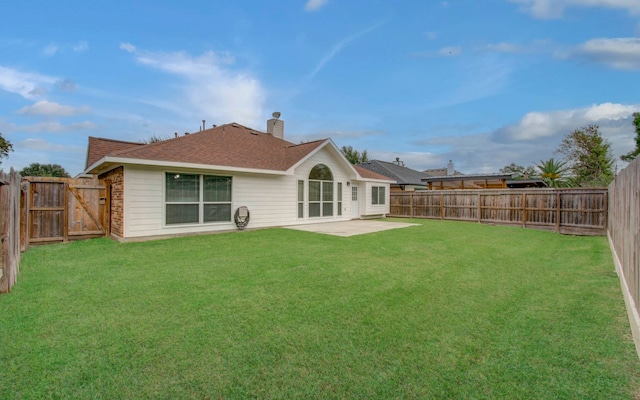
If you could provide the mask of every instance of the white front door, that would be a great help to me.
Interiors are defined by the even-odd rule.
[[[359,210],[359,199],[358,188],[357,184],[352,183],[351,186],[351,195],[352,199],[351,204],[351,218],[358,218],[360,217]]]

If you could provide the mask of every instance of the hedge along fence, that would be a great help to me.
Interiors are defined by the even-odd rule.
[[[549,230],[565,234],[588,235],[605,235],[607,224],[607,188],[598,189],[527,189],[423,191],[403,193],[392,192],[390,196],[390,216],[397,217],[424,218],[469,221],[505,225],[516,225],[536,229]]]
[[[638,305],[640,301],[640,157],[636,159],[617,175],[616,179],[609,185],[609,202],[610,206],[608,228],[608,236],[621,284],[637,350],[640,357],[640,321]]]
[[[11,168],[9,175],[0,170],[0,293],[8,293],[14,284],[15,284],[19,268],[20,256],[20,213],[21,191],[21,176]]]

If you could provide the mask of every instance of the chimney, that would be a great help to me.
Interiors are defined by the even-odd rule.
[[[454,162],[453,164],[452,160],[449,160],[448,164],[447,165],[447,175],[454,175],[455,171]]]
[[[280,112],[275,112],[272,114],[273,118],[267,121],[267,133],[272,135],[272,136],[280,139],[284,139],[284,121],[280,120]]]

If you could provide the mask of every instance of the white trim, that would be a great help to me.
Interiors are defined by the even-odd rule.
[[[162,197],[163,195],[162,216],[162,228],[167,229],[177,227],[202,226],[226,224],[233,221],[233,182],[234,180],[232,175],[217,175],[202,173],[186,173],[168,170],[164,170],[163,174]],[[180,202],[168,202],[166,196],[167,183],[166,178],[167,174],[175,174],[196,175],[199,179],[199,199],[197,203],[193,202],[182,203]],[[231,179],[231,200],[228,202],[204,202],[204,176],[227,177]],[[167,224],[166,219],[166,208],[168,204],[198,204],[198,222],[194,222]],[[214,221],[204,222],[204,206],[207,204],[229,204],[231,209],[229,221]]]
[[[293,175],[294,172],[263,169],[249,168],[229,166],[204,164],[178,162],[155,160],[137,159],[117,157],[106,156],[87,168],[86,172],[89,173],[101,165],[106,163],[139,165],[172,168],[182,168],[189,169],[210,170],[252,173],[276,175]],[[96,172],[100,174],[104,172]]]
[[[328,139],[324,139],[323,143],[317,147],[312,151],[289,168],[287,172],[295,170],[299,166],[321,150],[328,145],[333,149],[335,153],[339,156],[344,164],[349,168],[356,178],[361,179],[361,178],[357,171],[349,161],[345,157],[342,153],[333,142],[330,138],[326,138]]]
[[[617,274],[619,278],[622,291],[629,320],[632,332],[632,334],[638,357],[640,357],[640,316],[628,286],[624,275],[623,268],[615,249],[610,233],[607,231],[607,235]]]

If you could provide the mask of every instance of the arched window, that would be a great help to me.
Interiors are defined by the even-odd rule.
[[[311,171],[309,175],[309,193],[308,197],[309,201],[309,217],[333,216],[333,203],[334,197],[333,190],[333,175],[329,167],[323,164],[317,164]]]

